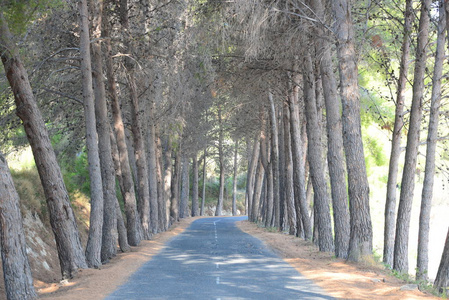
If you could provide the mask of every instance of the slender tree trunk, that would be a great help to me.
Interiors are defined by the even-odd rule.
[[[409,129],[407,137],[407,142],[404,168],[402,178],[401,189],[396,229],[394,253],[394,261],[393,268],[402,273],[408,273],[408,252],[409,232],[412,203],[414,194],[415,180],[415,175],[419,143],[419,139],[422,116],[422,101],[424,89],[424,78],[426,66],[426,51],[429,33],[431,0],[422,0],[421,13],[418,32],[418,42],[416,50],[416,55],[413,88],[412,105],[410,113]]]
[[[394,245],[395,237],[396,199],[397,179],[399,161],[401,150],[402,131],[404,124],[404,104],[407,81],[407,75],[409,67],[409,62],[412,26],[414,15],[412,0],[406,0],[404,23],[404,28],[401,61],[399,74],[396,101],[395,118],[394,127],[392,135],[391,150],[389,165],[385,211],[384,241],[383,258],[383,262],[392,268],[393,264]]]
[[[330,50],[331,46],[329,42],[324,38],[318,39],[317,48],[321,57],[320,64],[320,71],[326,110],[327,141],[328,147],[327,156],[331,188],[335,238],[335,251],[336,257],[343,258],[347,258],[348,252],[350,233],[350,223],[349,210],[347,201],[348,197],[347,192],[346,177],[344,163],[343,142],[341,116],[341,104],[338,97],[337,84],[333,68],[333,64]],[[324,19],[325,9],[322,0],[313,0],[312,7],[319,17]],[[319,37],[324,34],[322,27],[317,26],[315,29]]]
[[[263,167],[260,156],[257,162],[257,168],[255,177],[254,188],[252,199],[250,215],[250,221],[254,222],[258,222],[259,220],[259,216],[258,214],[259,210],[259,206],[261,202],[261,198],[263,186],[263,180],[264,176]]]
[[[147,129],[148,163],[148,171],[149,193],[149,212],[150,232],[154,234],[159,232],[159,224],[158,217],[159,219],[158,204],[158,180],[156,138],[155,128],[156,124],[154,124],[155,116],[154,109],[155,111],[155,105],[154,100],[150,99],[149,108],[148,124]],[[144,214],[148,214],[144,203],[143,210],[141,211],[141,215],[142,221],[146,218]],[[145,225],[144,221],[142,223],[144,227]]]
[[[203,170],[202,174],[203,178],[202,195],[201,205],[200,216],[203,216],[204,214],[204,209],[206,193],[206,184],[207,176],[206,171],[207,153],[207,147],[205,147],[204,150]]]
[[[86,259],[89,267],[98,268],[101,264],[102,233],[104,205],[102,181],[100,165],[98,142],[98,137],[96,129],[96,120],[94,102],[94,97],[91,65],[90,44],[87,0],[79,0],[80,28],[80,46],[81,66],[83,93],[83,99],[86,134],[86,139],[88,158],[90,182],[91,202],[90,222],[88,239],[86,249]]]
[[[308,209],[306,201],[305,169],[305,161],[303,158],[305,153],[304,144],[301,135],[300,107],[299,100],[299,85],[300,83],[299,74],[295,74],[293,77],[293,86],[290,87],[291,91],[289,99],[289,107],[290,113],[289,117],[290,121],[291,147],[293,163],[294,181],[295,202],[297,222],[297,226],[298,230],[297,234],[299,236],[304,235],[305,240],[311,240],[312,236],[312,225],[310,221]]]
[[[442,256],[438,270],[434,284],[435,289],[436,289],[441,293],[447,295],[449,292],[449,228],[448,231],[443,251]]]
[[[286,152],[284,142],[284,137],[283,114],[283,105],[279,110],[278,114],[279,134],[278,138],[279,146],[279,175],[280,173],[279,180],[279,209],[280,207],[279,216],[279,231],[284,232],[286,229],[285,215],[286,207],[286,203],[285,198],[286,192],[285,186],[286,178],[285,169],[286,171],[285,160],[285,154]],[[287,96],[284,101],[288,99]]]
[[[26,250],[26,244],[22,221],[22,216],[20,210],[19,196],[17,192],[5,158],[0,154],[0,229],[0,239],[2,263],[6,294],[8,300],[21,300],[36,299],[37,297],[33,284],[33,280]],[[0,22],[4,22],[2,14],[0,12]]]
[[[259,160],[260,145],[259,144],[259,135],[257,135],[254,140],[253,148],[250,162],[249,162],[247,178],[247,184],[246,191],[248,199],[247,208],[247,213],[249,220],[251,220],[252,206],[254,191],[255,182],[256,174],[257,164]]]
[[[114,210],[116,219],[116,229],[118,237],[119,245],[122,252],[126,252],[130,250],[130,247],[128,241],[126,229],[118,199],[116,196],[114,205],[116,206]],[[121,193],[124,199],[126,196],[126,191],[124,178],[122,172],[122,168],[120,164],[120,157],[115,136],[111,127],[110,129],[111,151],[114,164],[115,172]],[[116,240],[116,238],[113,239]]]
[[[164,149],[163,153],[164,157],[164,194],[166,205],[166,227],[167,229],[171,226],[170,215],[171,196],[172,178],[173,171],[172,152],[172,148],[170,136],[166,136],[168,137],[164,141]]]
[[[98,2],[90,0],[90,7],[93,12],[92,25],[92,36],[96,41],[91,43],[92,55],[93,81],[94,87],[95,105],[96,127],[98,135],[98,143],[103,191],[104,207],[101,250],[101,261],[106,262],[116,255],[117,248],[116,231],[117,229],[115,207],[116,198],[115,185],[115,174],[111,151],[110,130],[111,132],[108,116],[106,98],[105,83],[103,79],[103,65],[100,38],[101,38],[103,9],[103,2]]]
[[[183,154],[182,163],[181,184],[181,196],[180,201],[179,218],[184,218],[189,216],[188,208],[189,196],[190,185],[189,182],[189,167],[190,165],[189,158],[186,153]]]
[[[219,158],[219,165],[220,171],[219,180],[220,184],[219,191],[219,196],[215,213],[215,216],[220,216],[222,215],[222,211],[224,198],[225,176],[224,156],[223,149],[224,135],[222,126],[222,116],[221,105],[219,105],[218,108],[218,114],[219,136],[218,146]]]
[[[198,164],[197,153],[195,153],[192,158],[193,179],[192,194],[192,205],[191,216],[193,217],[198,216],[199,207],[198,199],[199,183],[198,168]]]
[[[235,216],[237,215],[237,182],[238,162],[238,151],[239,141],[237,140],[235,141],[234,158],[233,178],[233,190],[232,209],[232,215]]]
[[[55,237],[62,274],[63,278],[70,278],[74,276],[79,268],[87,268],[86,260],[83,251],[75,218],[59,166],[46,129],[45,124],[36,102],[29,82],[27,73],[23,66],[16,47],[13,43],[8,26],[0,11],[0,53],[7,78],[13,92],[17,109],[16,113],[22,121],[29,142],[31,147],[45,195],[52,229]]]
[[[156,124],[155,128],[156,152],[157,175],[158,187],[158,224],[159,232],[167,231],[168,227],[168,216],[169,212],[167,208],[167,198],[165,192],[166,192],[165,187],[165,177],[163,165],[163,157],[162,142],[160,136],[159,126]]]
[[[274,106],[273,96],[270,91],[268,96],[270,104],[271,132],[271,151],[273,175],[273,187],[274,209],[273,223],[270,225],[275,227],[280,228],[280,200],[279,177],[280,177],[279,170],[279,152],[278,129],[278,123],[275,105]]]
[[[289,234],[293,236],[296,232],[296,227],[297,218],[301,217],[297,215],[295,209],[294,191],[293,176],[293,160],[291,139],[290,132],[290,122],[291,120],[288,106],[284,102],[284,115],[283,119],[284,133],[284,147],[285,155],[284,153],[285,165],[285,177],[284,188],[285,194],[287,225],[289,229]]]
[[[332,2],[335,21],[335,28],[334,32],[336,36],[337,54],[339,62],[340,86],[340,90],[342,106],[343,141],[345,150],[348,181],[348,186],[350,209],[350,226],[351,230],[348,254],[348,259],[354,261],[359,261],[365,256],[371,256],[373,247],[372,243],[373,235],[369,204],[369,187],[367,178],[361,130],[360,111],[360,98],[357,73],[358,75],[357,59],[354,42],[354,31],[351,13],[351,5],[349,1],[345,0],[336,0]]]
[[[175,222],[179,221],[179,180],[181,169],[181,146],[180,144],[176,150],[175,161],[173,171],[172,183],[171,188],[171,196],[170,211],[170,215],[173,220],[173,222]]]
[[[437,45],[434,66],[434,71],[432,83],[432,90],[427,142],[425,172],[421,200],[421,204],[419,224],[418,247],[418,251],[416,277],[417,280],[428,280],[429,242],[430,220],[430,216],[434,182],[435,168],[435,158],[438,133],[439,111],[441,100],[441,83],[445,58],[446,19],[446,12],[444,6],[444,0],[439,0],[439,19],[438,26]]]
[[[322,155],[321,136],[316,104],[315,90],[312,61],[311,57],[309,53],[305,53],[304,62],[304,71],[303,75],[304,87],[304,96],[306,109],[307,125],[308,147],[308,158],[313,187],[315,195],[314,207],[316,207],[317,211],[319,238],[319,247],[320,251],[330,252],[334,250],[331,221],[330,210],[329,206],[330,202],[326,179],[324,173],[324,163]]]

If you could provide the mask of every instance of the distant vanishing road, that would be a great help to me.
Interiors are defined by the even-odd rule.
[[[183,233],[172,239],[160,253],[154,257],[131,276],[129,280],[106,298],[110,300],[153,299],[277,299],[334,299],[324,294],[322,289],[309,280],[305,278],[270,250],[259,240],[243,232],[235,226],[235,222],[246,219],[246,217],[216,217],[195,220]]]

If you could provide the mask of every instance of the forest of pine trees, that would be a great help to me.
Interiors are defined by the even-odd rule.
[[[45,195],[50,222],[57,248],[62,278],[71,278],[82,268],[98,268],[115,256],[167,229],[182,217],[205,215],[207,174],[214,174],[218,184],[213,206],[216,217],[226,213],[237,214],[237,177],[243,173],[245,182],[244,209],[250,220],[315,243],[321,251],[334,253],[336,257],[356,262],[373,260],[374,251],[370,178],[373,161],[386,150],[376,146],[376,137],[369,138],[368,127],[377,127],[389,139],[385,177],[382,262],[399,274],[409,274],[410,232],[413,198],[420,203],[416,280],[429,280],[429,236],[434,185],[448,178],[447,138],[449,133],[447,102],[449,7],[447,1],[414,0],[392,1],[305,0],[270,1],[172,0],[17,0],[0,2],[0,51],[3,67],[0,71],[0,201],[0,242],[7,299],[35,299],[36,295],[27,256],[18,195],[6,160],[9,153],[30,146]],[[70,196],[73,183],[67,175],[80,157],[86,157],[85,176],[74,185],[86,185],[91,207],[87,245],[82,244]],[[439,293],[447,293],[449,285],[449,224],[445,219],[448,237],[438,243],[444,249],[433,286]]]

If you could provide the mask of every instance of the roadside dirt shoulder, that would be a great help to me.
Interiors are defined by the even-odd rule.
[[[319,252],[317,248],[311,243],[290,235],[284,234],[277,232],[271,232],[259,227],[255,224],[247,221],[241,221],[236,224],[241,230],[258,238],[270,247],[287,262],[307,278],[312,280],[326,291],[330,295],[339,299],[358,299],[362,300],[383,299],[393,300],[416,299],[442,299],[422,292],[418,290],[406,291],[399,289],[407,284],[393,276],[386,270],[376,265],[365,265],[352,263],[348,263],[344,260],[334,258],[331,253],[327,253]]]
[[[196,218],[185,218],[171,227],[168,231],[155,235],[153,239],[149,241],[142,241],[138,247],[132,247],[132,251],[125,253],[121,253],[99,269],[92,269],[80,270],[76,277],[66,282],[48,284],[43,282],[34,282],[40,298],[50,300],[75,300],[102,299],[122,284],[143,264],[148,261],[164,247],[165,243],[175,236],[183,232]]]

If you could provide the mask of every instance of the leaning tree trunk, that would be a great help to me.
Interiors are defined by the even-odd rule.
[[[413,4],[413,0],[406,0],[404,24],[404,28],[401,59],[398,82],[396,101],[395,118],[391,144],[391,151],[389,165],[385,211],[384,241],[383,258],[383,262],[392,267],[393,261],[395,233],[396,201],[397,178],[399,161],[401,150],[402,131],[404,124],[404,104],[407,81],[407,77],[410,59],[409,59],[413,18],[414,18]]]
[[[408,273],[408,252],[409,232],[412,203],[414,194],[415,178],[418,150],[420,141],[419,139],[422,115],[422,101],[424,90],[424,78],[426,70],[426,50],[428,43],[428,37],[429,33],[431,0],[422,0],[421,13],[418,32],[419,32],[417,45],[413,86],[412,107],[411,107],[404,166],[402,178],[401,189],[396,229],[396,233],[394,251],[394,261],[393,268],[402,273]]]
[[[0,239],[2,263],[6,294],[8,300],[21,300],[36,299],[37,297],[33,284],[33,280],[27,255],[25,238],[22,221],[22,216],[20,210],[19,196],[17,192],[5,158],[0,153],[0,229]],[[4,17],[0,13],[0,18]],[[0,22],[4,22],[1,18]]]
[[[114,167],[111,150],[110,130],[107,107],[105,85],[103,78],[103,66],[100,37],[101,39],[102,15],[103,5],[101,1],[97,2],[91,0],[90,4],[93,11],[92,31],[95,42],[91,43],[92,52],[93,82],[94,86],[96,127],[98,135],[98,146],[101,170],[101,174],[103,190],[103,212],[103,221],[101,251],[101,261],[106,262],[116,255],[117,243],[117,221],[115,209],[116,196],[115,187],[115,176]]]
[[[315,197],[314,206],[316,209],[317,215],[314,217],[318,219],[318,230],[319,236],[318,243],[320,251],[330,252],[334,250],[330,210],[330,202],[326,179],[324,173],[324,163],[322,153],[321,135],[317,112],[313,71],[312,60],[309,53],[305,53],[304,62],[304,71],[303,75],[304,87],[304,94],[307,123],[308,149],[308,159],[310,171]]]
[[[439,111],[441,100],[441,83],[445,58],[446,19],[446,13],[444,7],[444,0],[439,0],[439,16],[436,53],[434,64],[434,71],[432,83],[432,87],[431,104],[429,120],[427,142],[425,174],[423,184],[419,224],[418,245],[418,251],[416,275],[416,280],[428,280],[429,246],[430,214],[434,182],[435,166],[435,158],[438,133]]]
[[[349,0],[333,0],[332,5],[335,20],[334,29],[336,40],[341,89],[343,137],[348,180],[348,186],[350,209],[350,225],[351,230],[349,246],[348,259],[354,261],[359,261],[365,256],[371,256],[373,247],[373,236],[369,202],[369,187],[367,177],[361,130],[360,109],[360,98],[358,82],[358,75],[357,58],[354,41],[354,31],[351,14],[351,5]]]
[[[18,54],[18,50],[14,44],[7,23],[0,12],[0,53],[6,75],[13,92],[17,109],[17,114],[22,121],[29,142],[31,147],[44,191],[49,212],[51,226],[55,237],[62,274],[63,278],[70,278],[74,276],[79,268],[88,268],[83,251],[75,218],[59,166],[43,119],[36,102],[29,82],[27,73]]]
[[[193,175],[192,196],[192,203],[191,216],[194,217],[199,215],[199,198],[198,194],[199,190],[199,185],[198,166],[198,162],[197,155],[199,155],[195,152],[192,158],[192,169]]]
[[[443,251],[442,256],[438,270],[434,284],[434,288],[442,294],[448,295],[449,291],[449,229],[448,231]]]

